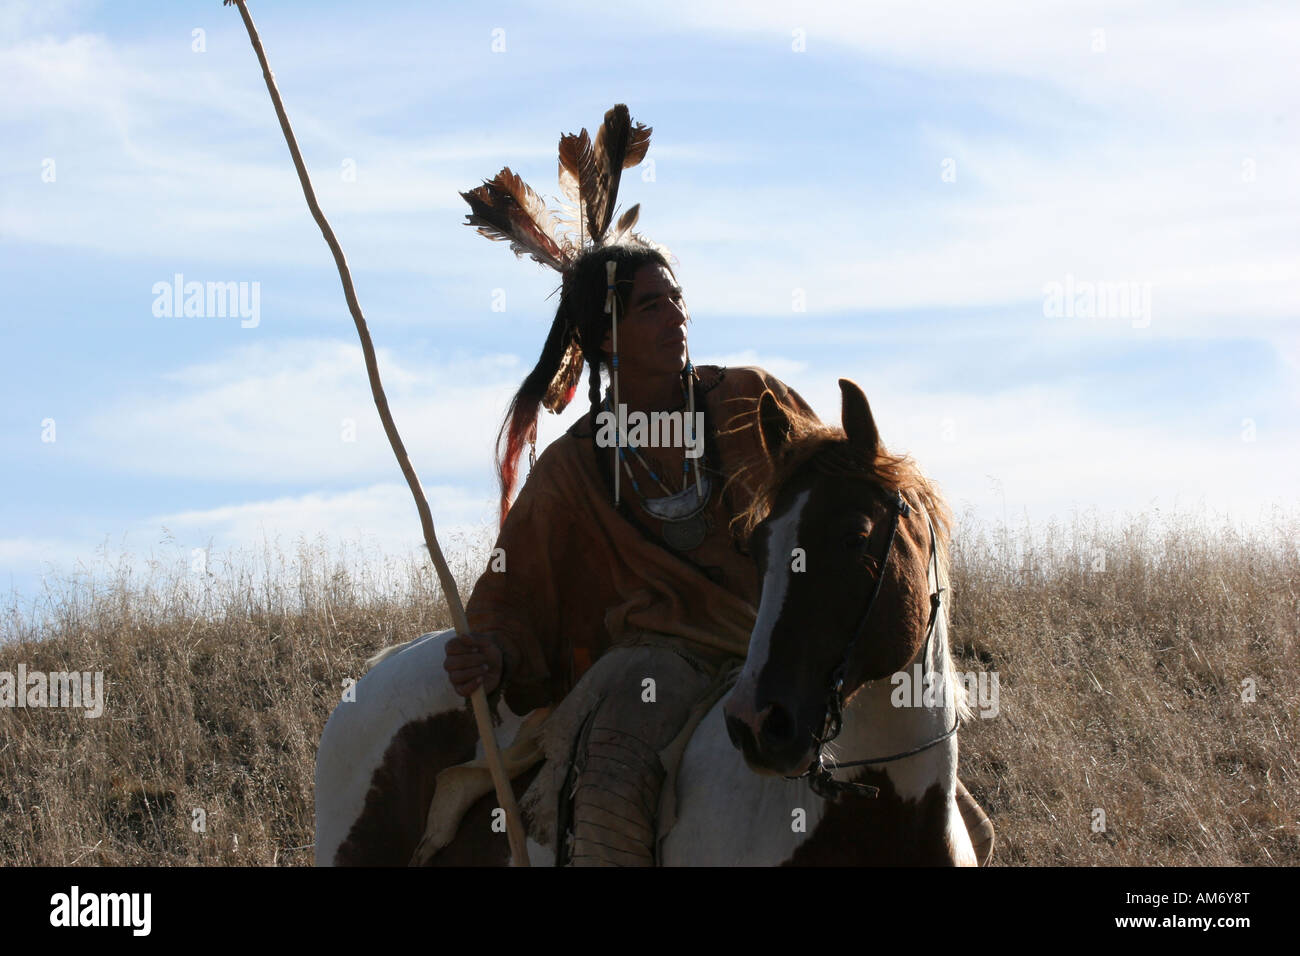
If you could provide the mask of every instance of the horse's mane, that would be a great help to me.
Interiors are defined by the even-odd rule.
[[[922,474],[911,456],[890,454],[881,444],[871,462],[851,445],[843,429],[837,426],[829,426],[802,416],[790,416],[791,433],[772,464],[770,475],[759,483],[750,503],[732,519],[732,529],[746,541],[757,526],[769,513],[781,489],[807,469],[815,469],[819,474],[870,481],[887,493],[901,492],[908,503],[924,511],[934,524],[941,583],[947,584],[948,550],[952,521],[951,512],[936,486]],[[759,462],[751,462],[748,467],[753,469]]]

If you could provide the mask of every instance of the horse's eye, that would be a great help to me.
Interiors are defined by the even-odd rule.
[[[843,543],[846,550],[856,553],[861,553],[866,551],[869,538],[869,533],[856,531],[846,533],[843,540]]]

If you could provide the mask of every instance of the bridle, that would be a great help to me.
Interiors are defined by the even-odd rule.
[[[852,761],[829,761],[822,755],[823,748],[837,737],[842,728],[844,701],[844,677],[850,657],[865,631],[872,610],[881,592],[887,566],[897,532],[900,519],[910,516],[911,509],[899,490],[894,503],[891,525],[878,576],[868,604],[839,663],[831,674],[822,733],[815,738],[817,744],[814,761],[804,773],[790,779],[808,777],[811,789],[827,800],[847,792],[873,797],[878,795],[879,787],[835,779],[831,772],[837,769],[896,761],[918,754],[952,737],[958,729],[959,715],[955,717],[953,727],[941,735],[915,748],[901,753]],[[939,586],[936,535],[928,514],[926,518],[930,536],[930,563],[933,569],[936,589],[930,596],[931,608],[922,656],[923,680],[929,664],[929,652],[941,607],[944,588]]]

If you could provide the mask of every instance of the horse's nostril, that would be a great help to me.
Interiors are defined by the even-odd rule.
[[[750,729],[742,719],[732,714],[726,714],[725,719],[725,724],[729,738],[735,748],[743,750],[745,746],[752,738]]]
[[[779,746],[788,742],[793,736],[794,724],[787,711],[779,704],[774,703],[765,708],[760,717],[761,736],[765,745],[772,746]]]

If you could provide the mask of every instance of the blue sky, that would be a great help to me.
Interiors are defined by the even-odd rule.
[[[459,194],[508,164],[543,194],[554,196],[558,134],[594,125],[615,101],[652,127],[653,175],[626,175],[621,204],[642,203],[640,230],[671,247],[692,316],[691,354],[698,363],[761,364],[798,389],[825,419],[838,421],[838,376],[863,385],[888,445],[912,453],[970,518],[1043,522],[1081,511],[1206,510],[1250,523],[1296,505],[1300,414],[1300,71],[1294,56],[1300,10],[1289,4],[1104,3],[745,3],[649,3],[251,3],[320,200],[349,258],[399,426],[447,534],[487,528],[493,516],[492,442],[507,399],[535,358],[553,313],[556,276],[467,229]],[[0,587],[34,594],[42,576],[90,564],[100,544],[141,556],[157,546],[237,548],[320,535],[399,554],[419,544],[419,523],[378,424],[332,258],[306,208],[239,14],[217,2],[5,2],[0,10],[0,262],[2,357]],[[187,280],[258,283],[257,326],[233,317],[155,317],[152,288],[179,273]],[[1049,315],[1045,289],[1066,283],[1130,283],[1149,294],[1150,310],[1095,317]],[[566,428],[576,410],[543,422],[543,443]],[[355,421],[356,441],[342,441],[343,420]]]

